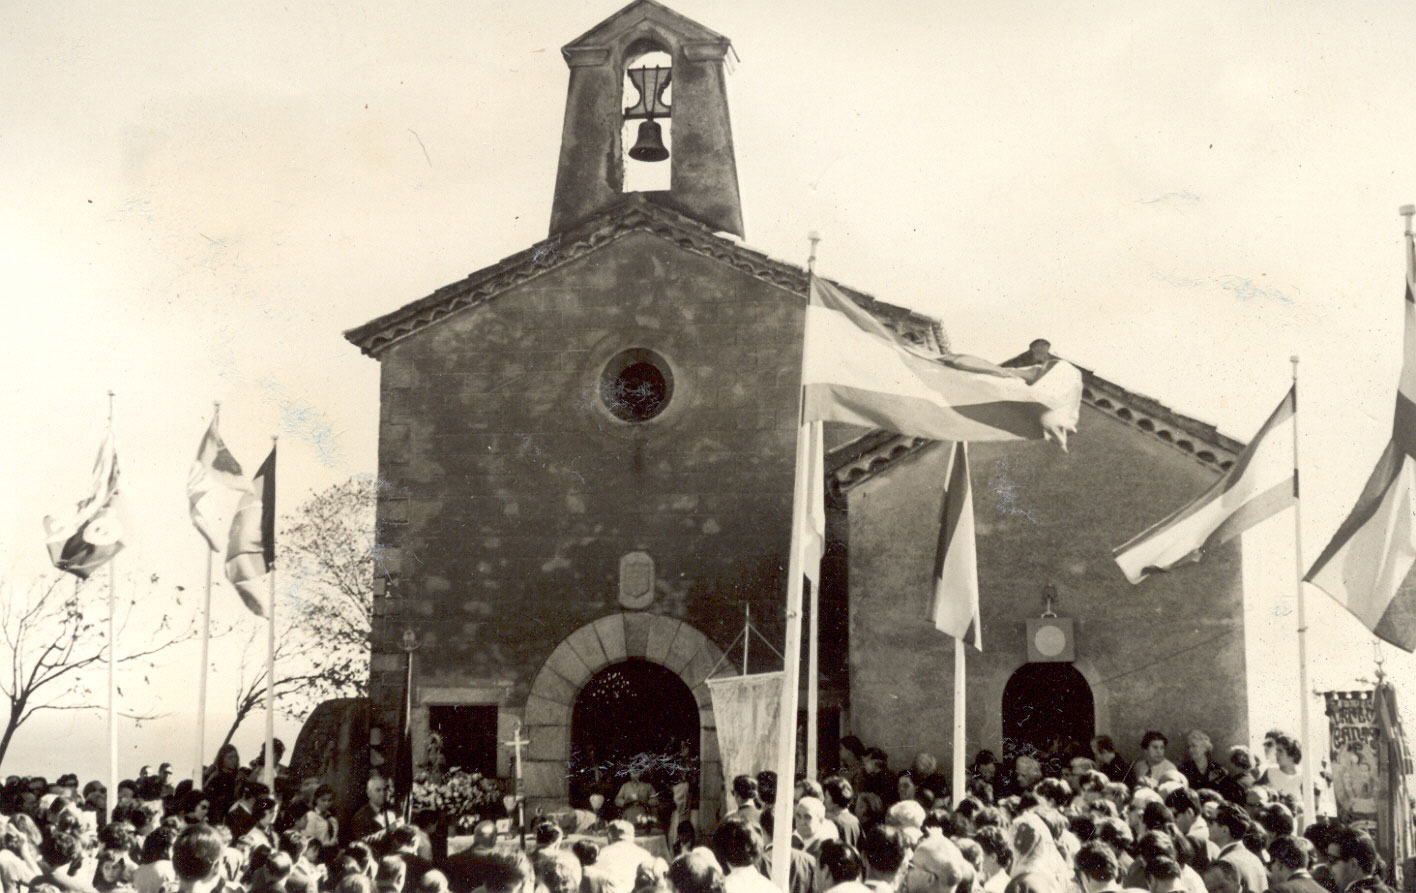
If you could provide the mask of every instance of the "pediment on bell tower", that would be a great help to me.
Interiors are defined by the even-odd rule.
[[[680,43],[728,43],[726,37],[652,0],[635,0],[564,46],[561,51],[568,56],[573,52],[598,48],[647,36],[670,37]]]

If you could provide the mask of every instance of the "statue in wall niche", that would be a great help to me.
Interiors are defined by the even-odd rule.
[[[429,777],[436,781],[441,781],[446,767],[446,757],[444,753],[442,737],[440,733],[436,731],[429,732],[426,754],[426,759],[423,766]]]

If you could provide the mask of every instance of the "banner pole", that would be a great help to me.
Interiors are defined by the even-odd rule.
[[[108,637],[107,690],[108,759],[109,795],[116,803],[117,789],[119,780],[118,771],[117,719],[116,708],[116,623],[115,618],[116,596],[116,555],[109,562],[107,638]],[[108,424],[111,433],[114,425],[114,391],[108,390]]]
[[[750,602],[745,605],[745,623],[743,635],[744,640],[743,644],[742,675],[747,676],[749,667],[749,655],[751,631],[750,612]]]
[[[1301,765],[1301,812],[1297,822],[1297,830],[1300,834],[1316,817],[1311,765],[1315,755],[1310,745],[1308,664],[1306,640],[1307,628],[1305,598],[1303,580],[1305,569],[1302,555],[1301,500],[1300,496],[1297,394],[1299,356],[1293,354],[1290,358],[1292,366],[1293,410],[1294,551],[1296,570],[1296,600],[1300,701],[1300,727],[1299,736],[1304,756]]]

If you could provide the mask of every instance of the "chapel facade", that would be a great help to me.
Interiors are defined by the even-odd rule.
[[[410,701],[413,763],[425,761],[436,739],[446,762],[508,777],[514,728],[525,736],[524,789],[531,807],[584,803],[624,778],[632,764],[651,773],[690,765],[703,823],[712,824],[722,807],[723,786],[708,677],[743,670],[741,648],[728,653],[747,616],[761,637],[782,647],[807,271],[746,247],[725,85],[729,40],[651,0],[636,0],[562,49],[571,74],[548,239],[345,334],[380,365],[377,541],[381,564],[374,605],[370,721],[385,752]],[[984,652],[969,655],[969,749],[1109,732],[1129,751],[1143,730],[1157,727],[1177,741],[1190,726],[1204,727],[1220,745],[1248,740],[1239,549],[1228,547],[1195,568],[1130,588],[1110,558],[1110,548],[1210,484],[1242,447],[1208,427],[1087,372],[1081,425],[1067,454],[1041,442],[973,445]],[[834,765],[838,737],[849,733],[885,748],[900,767],[919,751],[949,754],[952,643],[926,621],[947,449],[885,432],[829,426],[828,545],[821,594],[821,765]],[[925,349],[949,349],[939,322],[846,287],[847,295]],[[627,192],[626,171],[636,163],[668,164],[668,189]],[[669,158],[641,163],[626,145],[653,119]],[[747,670],[779,670],[780,659],[754,637]],[[627,75],[647,53],[668,57],[670,76]]]

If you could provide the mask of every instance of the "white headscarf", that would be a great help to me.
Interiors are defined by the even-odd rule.
[[[1059,890],[1066,890],[1069,878],[1069,867],[1057,849],[1048,825],[1034,812],[1029,811],[1018,817],[1014,824],[1012,832],[1012,846],[1015,854],[1010,876],[1017,877],[1026,873],[1037,873],[1055,881]]]

